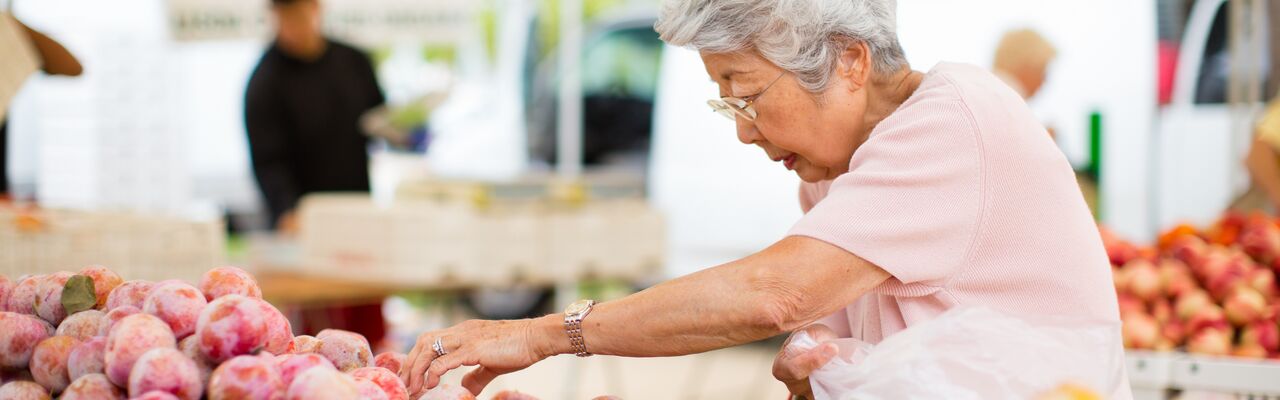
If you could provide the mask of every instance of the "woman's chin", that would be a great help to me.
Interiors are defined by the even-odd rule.
[[[816,183],[827,179],[826,173],[817,168],[812,168],[814,167],[806,165],[804,166],[800,166],[794,171],[801,180],[808,183]]]

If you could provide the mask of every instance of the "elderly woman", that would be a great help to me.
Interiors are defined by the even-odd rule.
[[[926,73],[911,70],[896,37],[894,0],[667,0],[655,27],[666,42],[699,50],[709,76],[721,89],[711,107],[735,121],[739,142],[760,147],[767,157],[801,177],[800,202],[806,214],[783,239],[753,255],[666,282],[613,302],[578,301],[562,314],[517,321],[473,321],[421,335],[402,374],[413,392],[436,386],[443,373],[464,365],[480,366],[463,378],[463,386],[477,394],[496,377],[560,354],[648,357],[687,355],[743,344],[803,329],[821,338],[854,337],[873,343],[960,305],[981,305],[1014,314],[1072,316],[1119,322],[1109,266],[1098,234],[1068,165],[1020,97],[990,73],[976,66],[942,63]],[[828,344],[800,354],[779,353],[773,372],[796,395],[809,395],[807,375],[834,355],[834,345]]]

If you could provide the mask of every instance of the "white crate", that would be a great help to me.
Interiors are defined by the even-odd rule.
[[[196,283],[205,270],[225,264],[225,227],[221,221],[191,221],[179,218],[115,213],[48,210],[26,211],[0,207],[0,273],[14,278],[27,274],[45,274],[61,271],[77,271],[85,266],[98,264],[107,266],[127,280],[137,279],[150,280],[179,279]]]
[[[1258,360],[1227,357],[1213,357],[1176,352],[1161,353],[1129,350],[1127,354],[1128,373],[1135,400],[1166,400],[1171,392],[1181,391],[1183,399],[1231,398],[1247,399],[1280,399],[1280,362],[1273,360]]]

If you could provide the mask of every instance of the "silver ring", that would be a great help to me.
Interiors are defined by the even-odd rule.
[[[437,337],[432,344],[432,348],[438,357],[446,356],[447,352],[444,348],[441,338]]]

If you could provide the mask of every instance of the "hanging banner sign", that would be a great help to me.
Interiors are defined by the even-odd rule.
[[[327,33],[341,39],[360,44],[375,44],[406,41],[418,43],[455,43],[471,29],[475,20],[476,2],[449,0],[319,0],[324,11],[324,26]],[[271,37],[270,0],[167,0],[170,29],[174,38],[183,41],[242,39],[246,38],[265,39]]]

